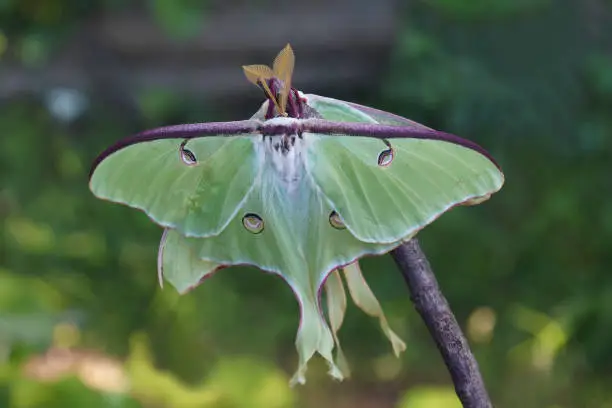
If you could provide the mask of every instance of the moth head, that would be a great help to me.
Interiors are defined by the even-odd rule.
[[[248,80],[262,89],[270,103],[273,103],[280,115],[287,116],[287,104],[291,89],[291,80],[293,72],[295,60],[294,54],[291,47],[288,43],[274,60],[272,68],[265,65],[251,65],[243,66],[243,70]]]

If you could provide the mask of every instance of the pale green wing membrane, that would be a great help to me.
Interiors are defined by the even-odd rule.
[[[405,126],[426,129],[431,129],[419,123],[403,117],[384,111],[358,104],[312,94],[305,94],[308,105],[312,107],[319,112],[324,119],[331,121],[362,122],[367,123],[377,123],[386,125]]]
[[[343,102],[351,108],[359,111],[371,117],[379,123],[384,125],[405,126],[416,128],[426,129],[433,130],[426,126],[412,120],[385,111],[350,102]]]
[[[292,382],[304,382],[307,361],[317,352],[330,362],[332,376],[342,379],[342,372],[334,363],[332,352],[334,342],[332,334],[322,315],[318,292],[328,273],[339,266],[349,263],[366,254],[380,254],[388,251],[398,244],[370,244],[359,241],[346,229],[327,201],[313,186],[309,177],[301,177],[297,183],[288,185],[276,174],[271,160],[264,160],[262,177],[239,211],[237,215],[219,235],[203,239],[191,238],[186,240],[198,257],[220,264],[250,264],[282,276],[293,289],[301,306],[301,320],[296,342],[299,355],[299,368]]]
[[[184,242],[186,238],[175,230],[165,229],[161,239],[158,254],[158,275],[160,286],[163,286],[163,279],[169,281],[179,293],[184,294],[199,284],[205,277],[219,269],[222,266],[214,262],[206,261],[198,258],[188,245]]]
[[[378,123],[377,120],[370,115],[356,108],[351,106],[347,103],[332,98],[324,97],[312,94],[305,94],[304,97],[306,100],[308,105],[313,108],[326,120],[332,121],[353,122]]]
[[[350,369],[339,340],[338,336],[338,332],[342,325],[344,318],[347,304],[347,300],[345,290],[339,270],[334,270],[328,277],[324,285],[326,294],[327,304],[327,312],[333,338],[337,348],[336,355],[336,363],[345,378],[350,376]]]
[[[340,130],[328,125],[328,132],[304,134],[311,141],[306,158],[306,167],[318,186],[356,237],[366,242],[388,243],[407,239],[451,207],[462,203],[473,204],[483,201],[503,185],[503,174],[492,160],[472,146],[463,145],[459,138],[432,137],[438,133],[418,123],[396,115],[365,106],[310,94],[306,94],[307,103],[317,110],[323,118],[330,121],[372,123],[394,126],[400,134],[400,127],[422,132],[411,136],[407,130],[405,137],[389,134],[389,139],[384,139],[385,127],[372,125],[370,130],[350,131],[360,126],[347,124]],[[376,137],[355,137],[355,134],[369,135]]]
[[[371,316],[378,318],[382,331],[391,343],[394,353],[397,356],[406,349],[406,345],[390,327],[381,306],[362,274],[359,264],[356,262],[342,268],[350,294],[355,304],[366,313]]]
[[[306,166],[309,173],[349,228],[357,238],[365,242],[390,243],[405,239],[432,221],[451,207],[476,198],[485,197],[498,190],[503,183],[503,176],[495,164],[485,156],[470,148],[447,141],[411,138],[382,140],[373,138],[332,136],[311,133],[306,135],[312,141],[307,153]]]
[[[218,234],[233,216],[253,187],[259,169],[253,139],[260,134],[243,132],[233,137],[215,136],[192,138],[163,138],[141,141],[136,137],[133,142],[109,151],[95,166],[90,179],[90,188],[97,197],[124,204],[143,210],[153,220],[164,227],[173,228],[188,236],[206,236]]]

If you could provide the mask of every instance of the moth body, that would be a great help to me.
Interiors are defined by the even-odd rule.
[[[278,117],[265,122],[266,128],[270,129],[269,134],[264,133],[261,139],[255,143],[263,143],[263,148],[256,149],[262,157],[260,159],[260,163],[265,166],[269,165],[273,169],[274,177],[278,178],[287,191],[293,191],[305,173],[305,165],[304,161],[306,145],[306,141],[302,134],[292,130],[298,128],[298,119],[283,117]],[[285,129],[279,133],[274,134],[274,129]]]

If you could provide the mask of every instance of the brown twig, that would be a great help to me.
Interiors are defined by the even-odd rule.
[[[476,361],[447,301],[441,292],[434,274],[426,257],[420,247],[417,239],[413,239],[393,250],[391,254],[398,266],[409,288],[414,305],[430,332],[439,350],[450,373],[457,394],[464,408],[491,408],[492,406]]]

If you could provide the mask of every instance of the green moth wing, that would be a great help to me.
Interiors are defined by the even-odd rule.
[[[434,130],[419,123],[392,113],[359,104],[313,94],[306,94],[304,96],[310,106],[316,109],[325,120],[354,122],[377,123],[385,125],[404,126],[429,130]],[[466,200],[463,204],[470,205],[478,204],[489,198],[489,194],[484,196]]]
[[[145,133],[119,143],[103,153],[95,164],[90,177],[90,189],[97,197],[131,206],[142,210],[154,221],[164,227],[173,228],[188,236],[205,236],[218,234],[230,220],[253,187],[259,168],[252,139],[255,135],[251,129],[256,127],[248,121],[238,123],[242,126],[227,126],[217,130],[213,124],[202,124],[200,134],[208,132],[213,136],[191,138],[189,133],[174,130],[172,137],[159,138],[167,128],[158,129],[155,133]]]
[[[406,126],[427,129],[429,128],[419,123],[392,113],[369,107],[355,103],[317,95],[313,94],[305,94],[304,96],[309,106],[313,107],[325,119],[331,121],[363,122],[368,123],[377,123],[387,125]]]
[[[394,353],[397,356],[406,349],[406,345],[390,327],[380,304],[362,275],[358,262],[354,262],[332,272],[328,277],[324,284],[327,300],[327,312],[333,338],[337,346],[336,362],[340,370],[345,377],[350,376],[350,370],[338,337],[338,332],[343,323],[347,302],[344,286],[341,275],[345,278],[347,288],[354,303],[368,315],[378,318],[382,331],[391,343]]]
[[[347,287],[354,303],[368,315],[378,318],[381,329],[390,342],[392,346],[395,355],[397,356],[406,349],[406,345],[390,327],[385,315],[384,314],[381,306],[362,274],[359,264],[356,262],[342,268],[346,282]]]
[[[503,186],[504,177],[496,163],[478,146],[459,138],[436,131],[406,118],[366,106],[306,93],[303,98],[327,121],[362,122],[365,126],[346,124],[340,126],[326,123],[322,132],[307,134],[312,141],[306,155],[306,169],[357,238],[366,242],[391,242],[404,240],[454,206],[461,204],[471,205],[482,202]]]
[[[377,123],[387,125],[409,127],[433,131],[433,130],[419,123],[397,115],[377,109],[354,103],[317,95],[313,94],[307,94],[303,96],[309,105],[315,109],[324,119],[332,121],[360,122],[365,123]],[[488,198],[489,194],[484,195],[465,200],[463,204],[471,205],[480,203]],[[354,140],[346,141],[351,145],[357,142]],[[400,146],[411,142],[399,142]],[[497,176],[502,176],[499,171]]]
[[[342,101],[335,99],[312,94],[305,94],[304,97],[308,106],[312,107],[316,112],[320,114],[323,119],[331,121],[352,122],[378,123],[374,117]]]
[[[356,237],[365,242],[389,243],[404,240],[454,206],[471,200],[482,199],[500,189],[503,183],[503,176],[495,164],[485,156],[468,147],[442,140],[417,139],[413,138],[378,139],[363,137],[330,136],[312,133],[307,136],[313,140],[307,154],[306,165],[307,171]]]
[[[333,336],[322,314],[319,293],[328,274],[339,266],[350,263],[365,254],[382,254],[392,249],[397,243],[387,244],[364,243],[355,238],[345,227],[332,208],[307,177],[302,177],[287,190],[287,181],[279,178],[272,167],[274,161],[263,161],[262,176],[236,215],[219,235],[205,238],[185,238],[185,242],[198,258],[214,263],[225,265],[250,264],[283,277],[292,288],[300,304],[301,316],[296,342],[299,356],[299,366],[292,383],[304,383],[307,362],[316,352],[323,356],[330,365],[332,377],[343,378],[342,371],[336,364],[332,354],[334,343]]]
[[[337,348],[336,355],[336,364],[344,377],[350,377],[350,369],[348,363],[341,346],[338,336],[338,332],[343,322],[347,304],[347,300],[345,290],[339,270],[334,270],[327,278],[324,285],[327,303],[327,313],[332,336]]]
[[[164,279],[171,283],[178,292],[183,294],[195,287],[207,276],[220,269],[222,266],[217,263],[200,259],[185,242],[186,238],[175,230],[169,229],[165,229],[162,236],[158,252],[158,277],[160,285],[162,288]]]

